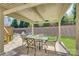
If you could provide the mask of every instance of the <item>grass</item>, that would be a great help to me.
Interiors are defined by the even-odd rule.
[[[75,55],[76,55],[76,42],[75,38],[71,37],[69,37],[61,36],[60,42],[61,40],[70,52],[70,54]],[[49,40],[47,41],[52,41],[56,40],[57,37],[55,36],[49,36]]]

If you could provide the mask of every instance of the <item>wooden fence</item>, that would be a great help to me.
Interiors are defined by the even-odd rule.
[[[34,30],[34,34],[38,34],[51,35],[58,35],[58,26],[53,26],[55,27],[35,27]],[[76,29],[75,30],[75,25],[66,25],[68,26],[64,25],[66,26],[61,26],[61,35],[65,36],[74,37],[75,37]],[[31,27],[27,28],[13,28],[13,32],[16,33],[22,33],[24,31],[26,33],[31,33]]]

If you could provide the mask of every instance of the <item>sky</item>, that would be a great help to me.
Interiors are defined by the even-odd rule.
[[[71,4],[69,8],[66,13],[69,15],[73,14],[72,13],[71,11],[72,9],[74,4]]]
[[[10,26],[12,22],[14,19],[14,18],[6,16],[4,18],[4,26]],[[19,25],[20,22],[21,21],[17,21]]]
[[[10,26],[12,22],[13,18],[6,16],[4,18],[4,26]]]
[[[10,26],[12,22],[13,18],[11,17],[5,16],[4,19],[4,26]],[[71,5],[67,11],[66,13],[69,15],[73,14],[71,12],[73,4],[71,4]],[[11,19],[11,20],[10,21],[10,19]]]

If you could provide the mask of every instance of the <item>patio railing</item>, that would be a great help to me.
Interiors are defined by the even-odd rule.
[[[8,27],[4,27],[4,42],[5,44],[11,41],[12,40],[12,36],[13,32],[12,33],[12,28]]]

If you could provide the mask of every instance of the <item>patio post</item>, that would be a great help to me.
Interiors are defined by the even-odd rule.
[[[34,24],[32,24],[32,35],[34,35]]]
[[[79,4],[77,4],[76,7],[76,43],[77,55],[79,55]]]
[[[4,27],[4,21],[3,17],[4,19],[3,14],[3,9],[2,11],[0,7],[0,54],[1,56],[4,52],[4,34],[3,33],[4,29],[3,31]]]
[[[61,36],[61,20],[59,20],[58,25],[58,42],[60,40]]]

